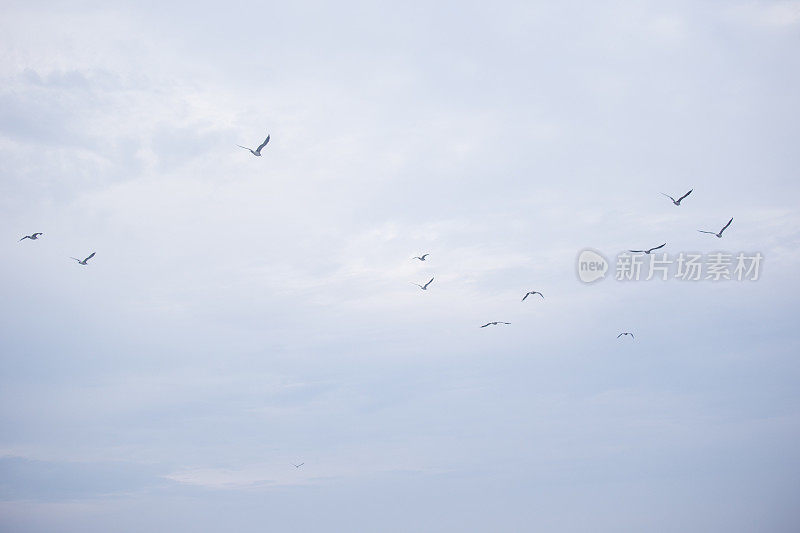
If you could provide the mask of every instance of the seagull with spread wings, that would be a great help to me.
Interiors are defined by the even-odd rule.
[[[425,285],[421,285],[416,283],[411,283],[419,287],[423,290],[427,290],[428,286],[434,281],[434,278],[431,278]]]
[[[662,245],[645,250],[629,250],[630,252],[635,253],[642,253],[649,254],[653,251],[661,248],[665,246],[666,244],[667,243],[663,243]]]
[[[543,294],[541,292],[535,291],[530,291],[526,293],[522,299],[522,301],[525,301],[526,298],[531,295],[535,295],[537,294],[544,298]]]
[[[264,141],[255,151],[247,147],[240,145],[236,144],[238,146],[245,149],[249,151],[255,156],[259,157],[263,154],[261,154],[261,150],[265,147],[270,140],[270,135],[268,135]]]
[[[485,324],[480,328],[484,328],[488,326],[493,325],[495,326],[501,324],[510,325],[510,323],[508,322],[497,321],[493,321]]]
[[[733,220],[733,216],[722,229],[717,233],[716,233],[712,231],[698,230],[699,232],[704,233],[715,235],[718,238],[722,238],[722,235],[725,230],[726,229],[730,226]]]
[[[42,235],[44,234],[40,232],[36,232],[31,235],[27,235],[21,238],[20,241],[27,239],[36,240],[38,239],[40,235]]]
[[[296,464],[292,463],[292,467],[293,466],[297,469],[298,469],[305,464],[304,463],[303,461],[302,463],[298,464]]]
[[[635,339],[635,337],[633,333],[629,332],[623,332],[619,334],[617,338],[619,338],[624,335],[627,336],[629,335],[630,336],[634,339]]]
[[[89,256],[82,260],[78,259],[79,258],[71,257],[71,258],[75,260],[81,265],[82,265],[86,266],[88,261],[91,259],[95,256],[95,252],[92,252]]]
[[[431,254],[428,253],[426,253],[421,256],[416,256],[411,259],[417,259],[421,261],[426,261],[427,256]]]
[[[671,199],[674,205],[679,206],[680,206],[682,200],[683,200],[690,195],[693,191],[693,189],[690,189],[689,191],[679,198],[677,200],[669,195],[662,193],[661,194]]]

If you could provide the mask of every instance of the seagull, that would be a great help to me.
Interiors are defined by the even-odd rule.
[[[533,295],[537,294],[544,298],[543,294],[541,292],[535,291],[530,291],[526,293],[527,294],[523,297],[522,301],[526,301],[525,300],[529,295]]]
[[[635,336],[630,332],[623,332],[619,334],[617,338],[619,338],[624,335],[630,335],[634,340],[635,338]]]
[[[630,252],[637,253],[642,253],[649,254],[653,251],[661,248],[665,246],[666,244],[667,243],[663,243],[662,245],[652,248],[645,250],[629,250]]]
[[[41,234],[42,235],[44,234],[40,232],[36,232],[38,233],[33,233],[32,235],[24,236],[24,237],[20,239],[20,242],[25,239],[37,240]]]
[[[78,259],[79,258],[71,257],[71,258],[75,260],[80,264],[86,266],[88,261],[89,260],[95,256],[95,252],[92,252],[89,256],[82,260]]]
[[[712,231],[698,230],[699,232],[704,233],[715,235],[718,238],[722,238],[722,235],[725,230],[726,229],[730,226],[733,220],[733,218],[731,218],[725,226],[717,233],[716,233]]]
[[[427,290],[427,287],[431,284],[434,279],[435,278],[431,278],[425,285],[420,285],[412,282],[413,284],[418,286],[419,287],[423,290]]]
[[[495,325],[504,324],[508,325],[510,324],[509,322],[495,321],[494,322],[490,322],[480,327],[483,328],[484,328],[491,325]]]
[[[297,469],[298,469],[302,466],[304,465],[304,461],[303,463],[297,464],[292,463],[293,466]]]
[[[416,256],[411,259],[417,259],[421,261],[426,261],[426,257],[431,254],[427,253],[420,256]]]
[[[689,190],[689,191],[679,198],[677,200],[669,195],[668,195],[664,193],[660,193],[665,196],[666,196],[671,199],[674,205],[679,206],[680,206],[681,201],[691,194],[693,190],[693,189]]]
[[[260,157],[261,155],[261,150],[266,146],[270,139],[270,135],[268,135],[266,139],[264,141],[255,151],[247,147],[240,145],[236,145],[240,147],[248,150],[255,156]]]

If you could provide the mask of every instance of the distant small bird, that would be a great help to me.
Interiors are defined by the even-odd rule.
[[[431,284],[434,279],[435,278],[431,278],[425,285],[420,285],[412,282],[412,284],[413,284],[419,287],[423,290],[427,290],[427,287]]]
[[[495,325],[504,324],[508,325],[511,323],[507,322],[498,321],[494,321],[483,325],[481,328],[484,328],[491,325]]]
[[[630,335],[634,340],[635,338],[635,336],[630,332],[623,332],[619,334],[617,338],[619,338],[624,335]]]
[[[43,235],[43,233],[39,232],[35,233],[31,234],[33,235],[24,236],[24,237],[20,239],[20,243],[23,240],[27,239],[36,240],[38,239],[40,235]]]
[[[250,151],[254,156],[260,157],[261,155],[261,150],[266,146],[270,139],[270,135],[268,135],[266,139],[264,141],[255,151],[247,147],[240,145],[236,145],[240,147]]]
[[[671,199],[674,205],[679,206],[680,206],[682,200],[684,199],[692,193],[693,189],[690,189],[689,191],[679,198],[677,200],[669,195],[662,193],[661,194]]]
[[[88,261],[89,260],[95,256],[95,252],[94,252],[89,255],[89,256],[82,260],[78,259],[79,258],[71,257],[71,258],[75,260],[80,264],[86,266]]]
[[[544,298],[543,294],[541,292],[535,291],[530,291],[526,293],[526,294],[522,299],[522,301],[526,301],[524,300],[530,295],[535,295],[537,294]]]
[[[421,261],[426,261],[426,257],[431,254],[427,253],[421,256],[416,256],[411,259],[417,259]]]
[[[302,466],[304,465],[304,461],[303,463],[297,464],[292,463],[293,466],[297,469],[298,469]]]
[[[717,233],[716,233],[712,231],[698,230],[699,232],[704,233],[715,235],[718,238],[722,238],[722,235],[725,230],[726,229],[730,226],[733,220],[733,216],[724,227]]]
[[[637,253],[642,253],[649,254],[653,251],[661,248],[665,246],[666,244],[667,243],[663,243],[662,245],[652,248],[645,250],[629,250],[630,252]]]

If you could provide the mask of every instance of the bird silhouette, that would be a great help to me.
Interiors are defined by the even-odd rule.
[[[263,154],[261,154],[261,150],[265,147],[270,140],[270,135],[268,135],[264,141],[255,151],[247,147],[240,145],[236,144],[238,146],[245,149],[249,151],[255,156],[259,157]]]
[[[82,260],[78,259],[79,258],[71,257],[71,258],[75,260],[80,264],[86,266],[88,261],[94,257],[96,252],[92,252],[89,256]]]
[[[423,290],[427,290],[428,286],[433,282],[434,278],[431,278],[425,285],[421,285],[416,283],[411,282],[415,285],[419,287]]]
[[[543,294],[541,292],[535,291],[528,291],[524,296],[521,301],[525,301],[525,300],[529,295],[533,295],[537,294],[544,298]]]
[[[733,216],[724,227],[717,233],[716,233],[712,231],[698,230],[699,232],[704,233],[715,235],[718,238],[722,238],[722,235],[725,230],[726,229],[730,226],[733,220]]]
[[[661,194],[671,199],[674,205],[679,206],[680,206],[682,200],[684,199],[692,193],[693,189],[689,190],[689,191],[679,198],[677,200],[669,195],[662,193]]]

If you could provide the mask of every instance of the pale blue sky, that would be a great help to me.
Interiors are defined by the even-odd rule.
[[[688,2],[431,3],[235,3],[5,2],[0,20],[0,242],[5,243],[0,270],[0,530],[12,532],[270,531],[499,532],[796,532],[799,528],[800,349],[796,323],[800,237],[798,127],[800,103],[800,2]],[[574,258],[586,246],[608,253],[667,241],[671,252],[760,251],[765,257],[759,282],[579,283]],[[720,228],[732,215],[736,220],[721,241],[695,230]],[[270,132],[272,140],[259,159],[235,146],[256,146]],[[679,209],[658,193],[680,194],[695,189]],[[527,290],[541,290],[547,299],[519,302]],[[68,258],[98,253],[86,268]],[[489,320],[509,320],[510,327],[478,328]],[[41,240],[16,242],[34,231],[45,232]],[[427,293],[412,286],[437,277]],[[432,254],[424,264],[409,259],[424,251]],[[619,331],[634,331],[637,339],[615,339]]]

